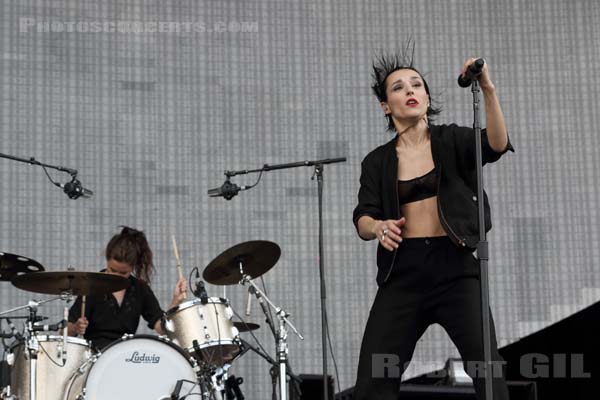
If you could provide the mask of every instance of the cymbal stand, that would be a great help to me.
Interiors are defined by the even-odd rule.
[[[274,367],[277,372],[278,365],[277,361],[272,358],[269,354],[263,352],[262,350],[246,341],[243,339],[241,339],[242,346],[242,350],[238,357],[249,351],[253,352],[268,362],[272,366],[271,371]],[[298,376],[293,373],[289,365],[286,372],[287,375],[295,385],[294,389],[300,396],[300,389],[299,385],[302,381]],[[275,378],[277,377],[278,373],[275,373]],[[276,400],[276,395],[272,397]],[[275,384],[276,387],[276,381]]]
[[[67,347],[68,349],[67,343],[68,331],[69,305],[73,298],[72,291],[66,291],[61,294],[61,299],[65,301],[65,304],[63,308],[63,319],[62,323],[63,327],[62,335],[63,337],[62,346],[58,346],[59,353],[61,354],[63,365],[66,365],[67,355]]]
[[[288,349],[287,340],[288,332],[286,328],[286,323],[301,340],[305,339],[288,319],[290,315],[284,310],[273,303],[260,289],[252,280],[250,276],[244,273],[243,266],[243,261],[239,259],[239,268],[242,279],[240,282],[241,286],[247,283],[254,288],[257,299],[263,299],[275,310],[279,323],[279,327],[277,331],[276,341],[277,345],[277,358],[279,366],[280,394],[280,400],[287,400],[287,381],[286,377],[287,373]]]

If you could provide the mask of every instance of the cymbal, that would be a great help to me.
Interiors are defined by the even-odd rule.
[[[236,245],[226,250],[218,256],[204,269],[203,274],[204,280],[212,284],[219,285],[228,285],[237,284],[242,278],[239,268],[241,262],[243,267],[244,273],[248,275],[253,279],[263,274],[273,267],[280,257],[281,251],[280,247],[275,243],[267,241],[248,241]]]
[[[250,331],[256,330],[257,329],[261,326],[255,323],[245,322],[247,323],[235,321],[233,323],[234,325],[240,333]]]
[[[11,281],[15,276],[44,271],[44,267],[38,262],[30,258],[8,253],[0,252],[0,281]]]
[[[130,281],[123,277],[105,273],[72,271],[59,271],[57,272],[39,272],[15,277],[12,281],[13,285],[21,289],[33,292],[58,295],[67,292],[77,296],[85,295],[88,296],[115,292],[126,288],[130,285]]]

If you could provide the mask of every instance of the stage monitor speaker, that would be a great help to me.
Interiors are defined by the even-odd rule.
[[[472,386],[427,385],[405,384],[400,387],[401,399],[405,400],[476,400],[475,392]],[[535,382],[508,381],[510,400],[537,400],[537,392]],[[352,388],[336,394],[335,400],[353,400],[352,393]]]
[[[290,381],[289,390],[290,393],[289,398],[292,400],[321,400],[324,398],[323,393],[323,375],[306,374],[302,374],[298,377],[303,381],[300,385],[301,394],[299,397]],[[328,400],[334,400],[334,381],[332,376],[328,376]]]

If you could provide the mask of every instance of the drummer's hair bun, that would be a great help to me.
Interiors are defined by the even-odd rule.
[[[149,283],[154,270],[153,259],[153,255],[144,232],[127,226],[121,226],[121,232],[112,237],[106,247],[105,255],[107,260],[113,259],[119,262],[123,262],[129,264],[133,269],[134,275],[145,282]]]

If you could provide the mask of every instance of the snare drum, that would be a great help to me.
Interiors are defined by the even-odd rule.
[[[37,336],[36,387],[35,385],[37,399],[52,400],[62,400],[67,387],[69,378],[91,355],[91,350],[86,340],[73,337],[67,337],[66,361],[63,365],[62,354],[63,336]],[[28,351],[24,342],[18,342],[10,349],[14,358],[11,377],[11,393],[20,400],[30,400],[30,364]]]
[[[232,321],[233,311],[226,300],[219,298],[208,298],[207,304],[202,304],[201,299],[196,299],[182,303],[178,306],[171,309],[166,313],[165,330],[169,338],[203,362],[210,365],[221,366],[233,360],[240,353],[240,342],[238,332]]]
[[[169,399],[178,381],[183,380],[181,392],[183,394],[191,390],[197,381],[194,360],[181,349],[174,345],[167,338],[148,335],[126,335],[105,348],[99,356],[95,356],[75,374],[71,377],[68,390],[65,396],[69,400],[120,400],[143,399]]]

